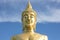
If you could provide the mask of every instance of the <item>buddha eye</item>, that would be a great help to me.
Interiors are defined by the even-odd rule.
[[[34,16],[31,16],[32,19]]]
[[[28,16],[25,16],[26,19]]]

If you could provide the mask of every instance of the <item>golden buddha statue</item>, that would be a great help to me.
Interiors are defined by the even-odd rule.
[[[12,37],[12,40],[48,40],[48,37],[45,35],[40,34],[35,32],[36,24],[36,16],[37,16],[35,11],[33,10],[31,5],[29,0],[26,10],[25,8],[25,12],[24,10],[22,14],[22,19],[23,29],[23,33],[22,34],[18,34],[18,35]]]

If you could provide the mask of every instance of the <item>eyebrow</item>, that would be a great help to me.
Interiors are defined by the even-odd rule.
[[[25,14],[22,16],[24,16],[29,14]]]
[[[30,14],[30,15],[35,17],[35,15],[34,14]]]
[[[34,14],[30,14],[30,15],[35,16]],[[27,14],[22,15],[25,16],[29,14]]]
[[[32,14],[31,14],[31,15],[35,16]]]

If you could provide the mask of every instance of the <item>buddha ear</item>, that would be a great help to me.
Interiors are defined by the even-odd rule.
[[[23,17],[21,17],[21,21],[23,22]]]
[[[36,18],[35,20],[35,25],[36,23]]]

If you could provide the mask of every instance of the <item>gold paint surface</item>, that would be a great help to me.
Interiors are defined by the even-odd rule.
[[[19,34],[15,36],[13,36],[11,40],[48,40],[48,37],[45,35],[44,35],[34,32],[36,27],[36,15],[37,17],[36,13],[32,8],[32,7],[29,0],[26,10],[25,8],[25,11],[22,12],[22,17],[21,21],[22,19],[23,29],[23,33],[21,34]]]

